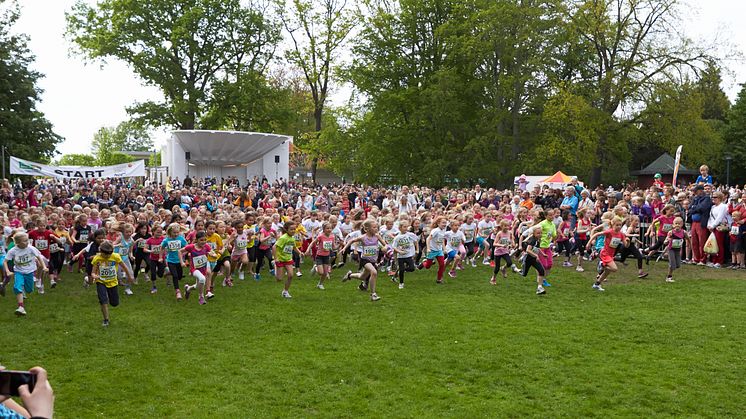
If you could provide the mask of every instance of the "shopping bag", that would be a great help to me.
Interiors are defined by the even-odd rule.
[[[719,250],[715,234],[712,232],[706,242],[703,249],[705,253],[712,254],[716,254],[720,251]]]

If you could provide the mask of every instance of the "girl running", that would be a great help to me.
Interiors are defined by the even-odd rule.
[[[144,264],[145,272],[149,272],[150,265],[148,255],[145,250],[148,246],[147,240],[151,237],[150,233],[148,232],[149,226],[147,222],[139,222],[137,226],[135,235],[132,237],[134,250],[134,265],[133,269],[134,279],[134,283],[138,284],[138,275],[140,274],[142,265]]]
[[[107,327],[110,323],[108,305],[115,307],[119,305],[118,282],[118,271],[124,271],[130,282],[134,281],[130,268],[124,264],[119,254],[115,253],[113,245],[110,242],[106,241],[99,246],[98,253],[93,257],[92,262],[93,267],[91,276],[96,284],[97,294],[103,318],[102,326]]]
[[[205,295],[205,291],[207,280],[211,272],[208,256],[212,250],[211,246],[207,242],[207,234],[203,231],[199,231],[194,236],[194,243],[189,244],[180,250],[182,257],[188,254],[190,263],[190,272],[196,281],[194,285],[184,284],[184,295],[185,299],[188,300],[193,290],[197,289],[199,293],[199,304],[202,305],[206,304]]]
[[[297,251],[295,238],[293,236],[295,233],[295,223],[292,221],[286,221],[282,228],[282,235],[278,238],[273,247],[273,254],[276,265],[275,274],[277,281],[282,281],[283,271],[285,274],[285,281],[282,293],[282,297],[289,299],[292,298],[289,292],[294,273],[293,253]]]
[[[322,226],[322,233],[314,238],[306,251],[307,256],[311,256],[311,249],[317,247],[315,262],[316,270],[320,277],[319,281],[316,287],[321,290],[325,290],[324,281],[330,278],[331,266],[331,253],[338,247],[335,235],[332,232],[333,228],[329,222],[325,222]]]
[[[151,286],[151,294],[155,294],[157,292],[156,281],[158,277],[163,278],[165,269],[165,265],[161,250],[161,244],[163,241],[163,228],[157,224],[152,227],[153,235],[145,240],[147,247],[143,248],[144,252],[149,255],[149,259]]]
[[[342,281],[345,282],[353,278],[358,279],[362,281],[359,287],[363,291],[369,288],[371,301],[377,301],[381,299],[376,292],[377,270],[377,263],[379,250],[379,246],[384,247],[387,245],[378,234],[378,227],[376,221],[369,219],[363,222],[362,227],[365,234],[349,241],[343,250],[343,252],[349,247],[359,243],[362,248],[362,252],[360,256],[359,268],[363,272],[353,273],[349,270]]]
[[[183,278],[183,269],[187,266],[182,257],[181,249],[188,244],[186,240],[181,234],[181,227],[178,223],[173,223],[168,226],[167,235],[163,240],[161,244],[161,254],[166,254],[165,258],[169,271],[171,274],[177,301],[181,301],[182,297],[179,285],[179,281]]]
[[[681,257],[682,245],[686,242],[688,246],[691,246],[691,239],[688,233],[683,228],[684,222],[681,217],[676,217],[673,222],[673,227],[669,232],[665,240],[667,246],[669,267],[666,282],[670,283],[675,282],[673,278],[673,271],[681,267]]]
[[[438,217],[432,227],[432,229],[426,240],[426,259],[418,267],[418,269],[429,269],[437,260],[438,268],[436,283],[441,284],[443,283],[443,276],[445,269],[444,249],[445,231],[447,224],[445,217]],[[489,259],[486,260],[489,264]]]
[[[507,278],[507,268],[511,266],[514,270],[517,269],[513,263],[510,254],[510,249],[515,246],[513,235],[510,231],[511,224],[509,220],[502,220],[500,223],[500,230],[496,233],[494,242],[495,264],[492,276],[490,280],[490,284],[495,285],[497,284],[496,279],[498,272],[502,273],[503,278]],[[504,259],[505,263],[505,266],[501,268],[501,263]]]
[[[447,259],[447,263],[450,263],[449,277],[456,278],[456,268],[460,263],[462,259],[462,255],[460,253],[460,249],[465,240],[465,235],[460,229],[460,222],[455,219],[450,222],[450,229],[445,234],[446,247],[445,252]]]
[[[603,292],[602,284],[606,281],[610,274],[619,270],[614,260],[615,253],[621,246],[628,245],[628,239],[625,234],[621,232],[622,224],[621,220],[615,218],[611,220],[611,228],[607,230],[598,232],[591,236],[591,242],[598,237],[604,237],[604,246],[600,253],[600,258],[604,268],[603,272],[597,279],[592,288],[597,291]]]
[[[536,295],[543,295],[547,293],[543,285],[545,281],[545,271],[543,266],[539,260],[539,255],[541,251],[540,244],[543,236],[543,232],[541,228],[536,228],[531,232],[531,236],[522,242],[522,246],[525,254],[525,258],[522,269],[521,275],[525,277],[527,276],[530,269],[532,266],[537,272],[537,286]]]
[[[243,268],[249,265],[249,260],[247,247],[250,239],[252,242],[254,235],[252,230],[248,229],[244,229],[244,221],[237,221],[233,223],[234,231],[229,241],[232,243],[231,258],[230,256],[231,264],[229,275],[223,285],[232,286],[232,273],[239,269],[238,279],[243,280],[244,276]],[[255,280],[260,280],[258,268],[255,276]]]
[[[404,220],[399,223],[400,231],[392,243],[393,249],[397,256],[397,260],[399,284],[399,289],[404,289],[404,278],[405,272],[414,272],[415,268],[414,257],[417,252],[418,242],[418,237],[409,230],[409,221]],[[392,277],[392,281],[396,282],[396,278]]]

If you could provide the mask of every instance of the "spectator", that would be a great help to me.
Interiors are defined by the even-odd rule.
[[[725,242],[729,229],[729,219],[728,208],[724,202],[724,194],[719,191],[712,194],[712,203],[707,224],[709,232],[714,233],[718,244],[718,253],[710,256],[711,262],[706,265],[719,269],[725,261]]]
[[[31,373],[36,375],[36,383],[34,389],[30,392],[27,385],[23,385],[19,387],[19,391],[23,406],[20,405],[10,398],[4,396],[0,396],[0,418],[19,419],[28,417],[41,419],[45,418],[50,419],[53,417],[54,407],[54,394],[51,386],[47,378],[47,373],[42,367],[35,367],[30,370]],[[1,365],[0,370],[5,369]]]
[[[701,184],[694,187],[694,196],[689,209],[692,219],[692,229],[691,233],[692,239],[693,262],[701,266],[705,265],[706,254],[702,250],[707,239],[708,233],[707,227],[710,215],[710,210],[712,206],[712,201],[710,197],[705,194],[705,189]]]

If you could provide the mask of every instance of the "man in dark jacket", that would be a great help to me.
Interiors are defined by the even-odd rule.
[[[711,198],[706,194],[703,185],[697,185],[694,190],[694,195],[689,209],[692,219],[692,249],[694,262],[701,266],[705,265],[706,254],[704,253],[703,248],[707,239],[708,233],[707,225],[712,205]]]

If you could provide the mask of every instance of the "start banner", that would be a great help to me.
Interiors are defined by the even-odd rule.
[[[94,178],[114,178],[145,177],[145,165],[144,160],[140,160],[127,163],[109,166],[88,167],[78,166],[52,166],[24,160],[10,156],[10,174],[37,176],[42,176],[68,179],[75,178],[89,179]]]

